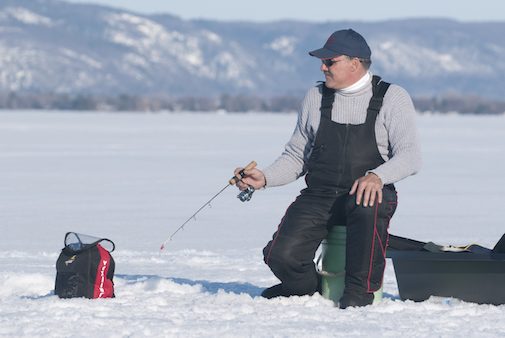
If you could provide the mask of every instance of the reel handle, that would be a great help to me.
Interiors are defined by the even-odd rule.
[[[242,179],[244,175],[244,171],[249,170],[255,168],[257,164],[255,161],[251,161],[249,164],[236,175],[232,177],[229,181],[229,184],[232,185],[236,184],[236,183]]]

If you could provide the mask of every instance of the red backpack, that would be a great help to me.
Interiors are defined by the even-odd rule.
[[[115,297],[113,278],[115,266],[115,262],[110,254],[115,248],[114,244],[111,240],[104,238],[97,238],[92,236],[84,235],[72,232],[68,232],[65,236],[64,247],[58,258],[56,265],[56,269],[55,294],[62,298],[86,297],[91,299],[96,298],[110,298]]]

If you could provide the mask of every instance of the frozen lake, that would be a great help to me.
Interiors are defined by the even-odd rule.
[[[239,191],[230,187],[175,236],[161,256],[158,249],[162,241],[213,195],[226,185],[235,168],[256,159],[260,168],[266,166],[279,155],[292,132],[297,116],[280,114],[175,114],[35,112],[0,111],[0,320],[0,336],[106,337],[143,336],[410,336],[454,336],[499,337],[505,335],[505,306],[476,305],[452,299],[434,298],[422,303],[400,302],[392,265],[388,264],[384,284],[385,300],[378,306],[341,311],[320,296],[270,300],[257,298],[262,289],[277,282],[262,261],[261,250],[276,228],[286,208],[304,186],[303,179],[291,185],[256,192],[250,202],[244,203],[235,198]],[[505,116],[420,115],[418,119],[424,163],[421,173],[397,184],[400,204],[390,226],[391,233],[421,240],[450,244],[478,243],[491,248],[505,231],[502,212],[505,177],[500,171],[505,165]],[[116,299],[92,301],[82,299],[60,300],[51,294],[54,287],[55,263],[67,230],[111,238],[116,243]]]

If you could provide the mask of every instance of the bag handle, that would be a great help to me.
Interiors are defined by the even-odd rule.
[[[73,232],[66,232],[64,240],[64,246],[74,252],[81,252],[90,248],[91,247],[95,246],[104,241],[109,242],[112,246],[109,252],[113,252],[115,249],[115,245],[113,241],[107,238],[98,238],[93,236],[85,235]],[[78,242],[67,243],[69,236],[73,236]],[[94,240],[85,242],[86,237]]]

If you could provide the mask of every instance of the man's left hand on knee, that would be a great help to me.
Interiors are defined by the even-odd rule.
[[[356,194],[356,204],[360,205],[362,201],[364,208],[368,206],[372,207],[376,201],[380,204],[382,201],[382,192],[383,184],[380,178],[376,174],[372,173],[369,173],[357,179],[356,179],[349,193],[351,195]]]

